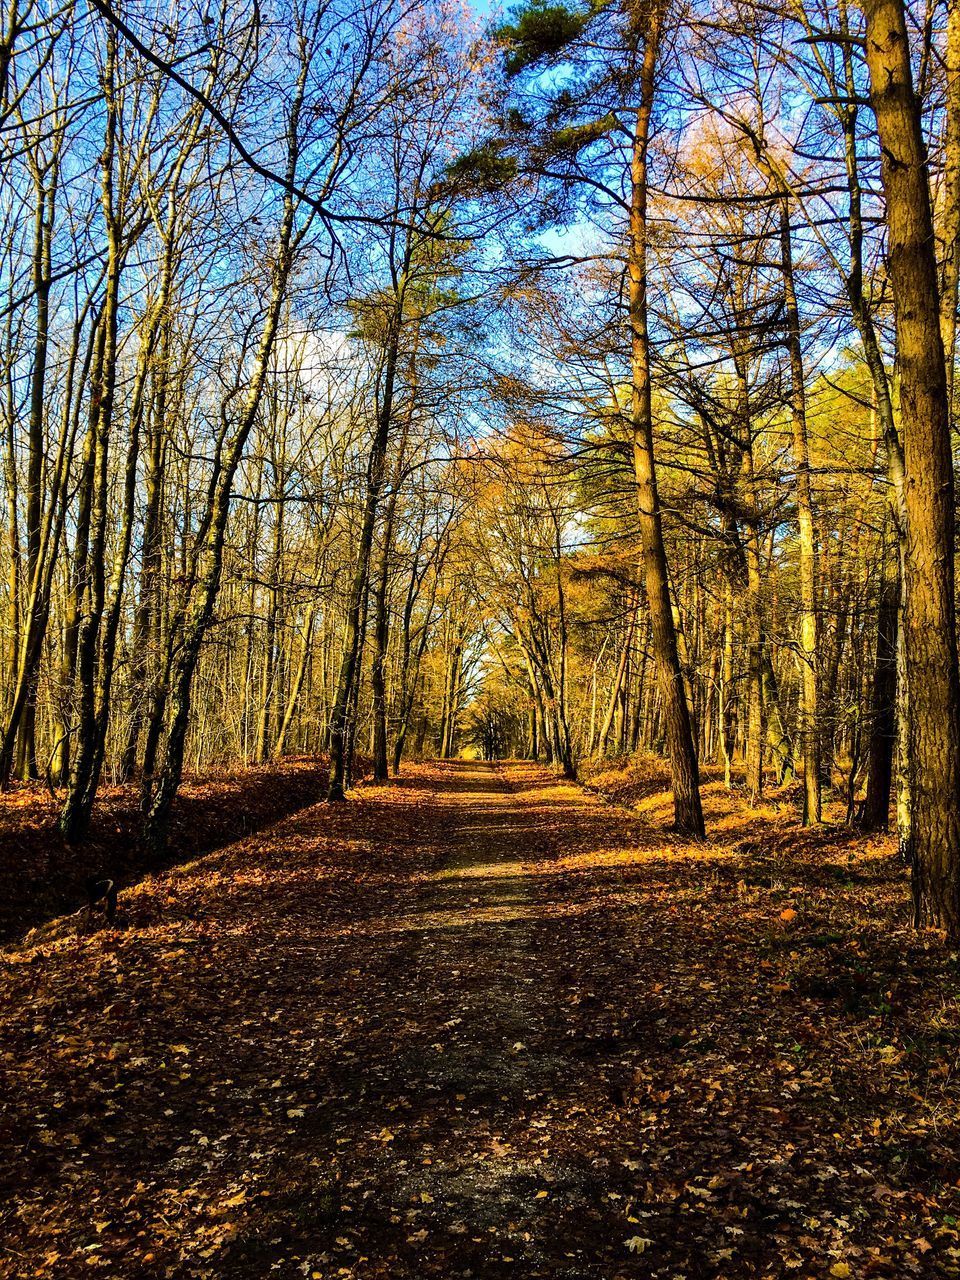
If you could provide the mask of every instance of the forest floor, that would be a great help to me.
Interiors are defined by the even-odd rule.
[[[114,878],[122,885],[151,869],[138,848],[140,786],[136,784],[100,788],[89,835],[82,844],[71,847],[61,837],[57,826],[63,797],[38,784],[16,784],[0,795],[0,942],[7,941],[54,914],[79,907],[85,900],[86,878]],[[279,761],[235,771],[212,772],[185,778],[173,807],[167,864],[225,845],[273,823],[300,808],[315,803],[322,794],[327,777],[325,763],[314,757],[289,757]]]
[[[121,895],[121,928],[85,933],[75,922],[2,952],[0,1238],[2,1276],[417,1278],[619,1280],[623,1278],[960,1276],[960,1095],[956,1075],[960,1022],[958,959],[934,937],[909,930],[906,881],[887,841],[854,840],[837,827],[808,837],[775,808],[753,812],[707,786],[711,837],[699,846],[666,834],[667,798],[653,793],[639,816],[533,766],[456,763],[414,767],[395,785],[358,788],[347,805],[308,807],[265,832],[141,882]]]

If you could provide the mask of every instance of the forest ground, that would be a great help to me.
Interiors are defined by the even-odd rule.
[[[146,864],[138,839],[141,825],[140,788],[135,784],[104,786],[99,790],[89,837],[77,846],[67,846],[57,828],[63,798],[39,784],[15,784],[0,796],[0,942],[8,941],[57,913],[76,909],[86,900],[86,878],[114,878],[122,886],[155,867]],[[218,848],[263,828],[318,799],[326,786],[326,764],[317,757],[288,757],[279,762],[185,777],[173,807],[167,857],[168,864]]]
[[[610,1280],[626,1277],[884,1277],[960,1275],[960,1099],[955,1075],[960,1032],[958,959],[934,937],[910,932],[905,877],[887,841],[857,841],[838,827],[807,837],[774,808],[753,812],[708,785],[709,841],[698,847],[666,834],[667,797],[649,793],[639,816],[529,764],[416,766],[394,785],[356,790],[347,805],[308,807],[263,833],[132,886],[121,897],[122,928],[86,932],[74,921],[2,953],[0,1269],[2,1276],[432,1278]]]

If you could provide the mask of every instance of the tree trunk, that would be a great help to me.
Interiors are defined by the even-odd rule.
[[[409,403],[397,449],[396,466],[394,481],[387,500],[383,523],[381,558],[374,596],[374,649],[371,673],[371,682],[373,721],[373,778],[375,783],[385,783],[389,778],[388,751],[387,661],[390,634],[389,601],[389,575],[397,508],[409,434],[416,404],[416,344],[410,358]]]
[[[656,4],[648,16],[648,29],[643,33],[644,49],[632,158],[629,260],[629,309],[631,340],[632,401],[631,408],[633,448],[645,582],[652,633],[652,644],[665,720],[674,795],[675,829],[681,834],[703,839],[705,831],[699,788],[699,770],[671,606],[668,573],[654,457],[649,338],[647,315],[647,161],[663,10]]]
[[[897,648],[900,589],[899,553],[889,536],[885,536],[882,555],[881,576],[877,615],[877,632],[872,689],[867,785],[865,799],[858,825],[863,832],[888,831],[889,824],[896,728]]]
[[[143,840],[156,857],[165,851],[171,809],[180,785],[191,704],[193,680],[205,635],[213,614],[221,581],[224,543],[235,476],[259,409],[293,263],[292,245],[295,215],[294,200],[285,198],[267,309],[246,397],[234,432],[226,436],[226,426],[218,444],[215,470],[210,482],[197,570],[178,637],[179,647],[169,663],[163,698],[169,709],[169,723],[162,763],[155,776],[145,768]],[[288,175],[291,183],[296,163],[298,95],[291,111]]]
[[[49,341],[49,301],[52,266],[51,260],[56,186],[56,171],[45,184],[38,173],[34,270],[34,286],[36,298],[36,336],[31,384],[26,501],[27,580],[32,585],[36,583],[40,571],[41,531],[43,510],[44,435],[46,376]],[[16,768],[21,780],[37,778],[36,747],[36,695],[41,653],[38,645],[34,645],[28,662],[25,696],[18,734]],[[26,631],[32,630],[28,621]]]
[[[630,616],[619,661],[615,674],[596,746],[596,756],[601,759],[606,753],[608,741],[612,727],[634,637],[638,609],[636,601],[632,601]]]
[[[104,308],[101,323],[102,346],[98,354],[98,375],[91,386],[90,431],[92,462],[88,475],[90,486],[90,540],[77,629],[76,677],[78,689],[76,749],[71,764],[67,797],[60,818],[60,828],[67,843],[79,842],[87,833],[98,779],[100,751],[97,699],[97,660],[106,596],[106,549],[109,491],[108,464],[116,380],[119,291],[121,268],[120,228],[116,209],[115,173],[118,108],[115,97],[116,40],[109,34],[104,78],[107,103],[105,139],[101,164],[101,195],[108,245]]]
[[[345,799],[346,754],[349,732],[348,717],[357,671],[362,618],[370,573],[370,564],[378,505],[383,485],[386,456],[393,415],[393,405],[402,322],[399,308],[394,313],[385,351],[383,383],[366,473],[366,492],[355,568],[351,584],[347,615],[347,632],[330,725],[330,772],[327,799],[330,803]]]
[[[943,928],[953,937],[960,936],[960,700],[954,590],[954,483],[949,424],[948,390],[941,330],[932,219],[920,105],[914,92],[905,16],[901,0],[864,0],[867,66],[882,155],[881,174],[886,200],[888,258],[898,342],[907,506],[903,623],[910,710],[909,743],[912,772],[912,829],[910,837],[915,923]]]
[[[804,763],[803,825],[815,825],[821,822],[821,786],[820,733],[818,711],[818,669],[817,564],[804,383],[804,369],[800,335],[800,320],[794,278],[789,200],[784,194],[780,203],[781,266],[784,284],[787,340],[791,373],[790,397],[799,535],[801,616],[800,626],[801,720],[800,728]]]
[[[721,722],[719,734],[724,765],[724,781],[728,790],[732,788],[732,770],[736,739],[736,704],[734,686],[734,637],[733,614],[733,585],[727,579],[724,610],[723,650],[721,668],[721,689],[720,706]]]
[[[301,695],[311,654],[312,635],[317,607],[315,602],[308,607],[303,633],[303,645],[295,676],[291,684],[281,725],[272,753],[274,760],[284,756],[290,731]]]
[[[943,245],[942,280],[940,295],[940,325],[944,348],[949,414],[953,418],[956,345],[956,320],[960,279],[960,0],[948,0],[944,62],[946,84],[943,197],[940,224],[940,239]]]

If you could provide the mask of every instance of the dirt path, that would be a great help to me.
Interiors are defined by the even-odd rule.
[[[895,1076],[898,1039],[882,1009],[841,1005],[786,972],[835,972],[843,946],[827,897],[806,935],[797,933],[780,885],[754,892],[723,845],[678,849],[628,815],[533,766],[454,763],[421,768],[390,788],[362,790],[348,806],[308,809],[260,836],[145,883],[125,896],[126,929],[7,953],[0,1032],[6,1134],[0,1227],[6,1276],[417,1278],[609,1280],[625,1277],[954,1275],[960,1167],[955,1134],[927,1069],[926,1095],[911,1103]],[[940,1128],[919,1114],[940,1107]]]

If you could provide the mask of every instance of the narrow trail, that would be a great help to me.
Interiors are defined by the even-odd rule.
[[[390,1021],[366,1047],[367,1073],[356,1085],[356,1109],[338,1107],[336,1124],[349,1133],[362,1114],[367,1132],[345,1158],[340,1185],[363,1192],[355,1223],[359,1239],[371,1242],[370,1271],[386,1275],[513,1275],[521,1262],[535,1275],[599,1275],[592,1231],[584,1232],[581,1212],[601,1220],[609,1174],[599,1151],[555,1157],[553,1126],[544,1114],[565,1096],[573,1106],[585,1073],[583,1055],[570,1051],[557,1027],[559,1008],[575,994],[576,973],[562,939],[566,890],[550,873],[609,824],[601,805],[535,767],[506,768],[451,762],[414,781],[420,850],[434,868],[416,876],[410,893],[368,924],[365,988]],[[341,1096],[349,1096],[349,1078],[340,1076]]]
[[[799,953],[767,900],[745,902],[740,867],[721,844],[685,847],[538,766],[447,763],[418,767],[388,788],[361,788],[348,805],[307,809],[263,834],[137,886],[123,900],[127,928],[5,953],[0,1037],[5,1154],[0,1165],[2,1276],[355,1277],[359,1280],[698,1277],[954,1274],[922,1246],[956,1188],[931,1210],[933,1189],[960,1179],[955,1134],[938,1134],[922,1165],[891,1152],[884,1125],[903,1116],[903,1095],[878,1074],[872,1094],[864,1094],[865,1057],[841,1061],[831,1036],[845,1018],[786,988],[780,967]]]

